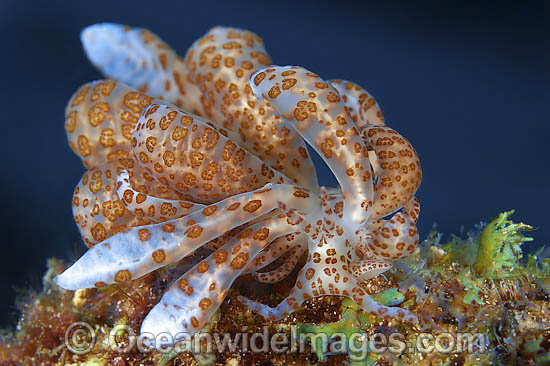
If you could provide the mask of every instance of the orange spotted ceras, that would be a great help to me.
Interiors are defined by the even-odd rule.
[[[408,256],[417,246],[419,204],[414,195],[421,182],[421,170],[417,154],[407,139],[385,124],[379,106],[370,94],[354,83],[341,80],[326,81],[300,66],[273,66],[260,38],[251,32],[233,28],[215,27],[193,44],[183,59],[150,31],[113,24],[97,24],[83,30],[82,40],[89,59],[110,79],[84,84],[67,104],[65,126],[70,146],[88,169],[77,186],[73,198],[73,215],[89,250],[55,280],[58,285],[69,290],[102,286],[131,280],[184,258],[203,245],[213,252],[172,284],[142,323],[142,332],[196,333],[203,328],[224,299],[235,277],[250,272],[260,282],[278,282],[291,273],[302,254],[308,252],[307,261],[288,297],[274,308],[240,297],[246,306],[270,319],[278,319],[296,310],[303,301],[316,296],[337,295],[350,297],[365,310],[383,317],[417,321],[408,310],[380,305],[367,294],[359,282],[389,270],[392,261]],[[339,188],[319,187],[306,142],[323,158],[338,180]],[[279,267],[266,273],[260,270],[284,255],[286,259]]]

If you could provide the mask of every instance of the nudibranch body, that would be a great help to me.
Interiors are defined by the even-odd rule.
[[[371,95],[354,83],[340,80],[327,81],[300,66],[273,67],[260,38],[251,32],[217,26],[193,44],[184,59],[149,31],[104,23],[87,28],[81,36],[90,60],[111,79],[83,85],[72,98],[66,109],[66,129],[70,145],[88,168],[75,190],[72,212],[89,250],[55,280],[61,287],[73,290],[129,281],[186,257],[203,245],[213,252],[174,282],[143,321],[142,331],[157,334],[163,332],[194,334],[203,328],[224,299],[235,278],[249,272],[260,282],[282,281],[293,270],[301,256],[307,252],[307,259],[289,296],[274,308],[240,297],[249,308],[273,320],[295,311],[306,299],[326,295],[348,296],[368,311],[383,317],[415,321],[415,317],[405,309],[384,306],[371,299],[360,283],[391,268],[391,262],[408,256],[418,244],[417,220],[420,206],[414,195],[421,182],[421,170],[417,154],[407,139],[386,125],[379,107]],[[339,188],[318,187],[314,166],[305,147],[306,142],[318,152],[338,179]],[[260,270],[283,256],[287,259],[277,268],[266,272]]]

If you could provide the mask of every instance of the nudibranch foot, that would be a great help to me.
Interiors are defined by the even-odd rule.
[[[309,254],[307,263],[299,272],[295,285],[290,292],[289,296],[274,308],[240,297],[240,301],[254,311],[272,320],[280,319],[297,310],[304,301],[315,297],[327,295],[347,296],[351,298],[366,311],[382,317],[395,317],[410,322],[416,322],[414,315],[404,309],[387,307],[374,301],[359,284],[359,280],[363,280],[380,274],[391,268],[391,264],[386,261],[373,259],[350,264],[346,245],[342,245],[343,241],[349,243],[354,237],[346,236],[344,226],[342,225],[340,203],[333,194],[329,195],[325,187],[321,187],[319,210],[324,218],[310,222],[311,218],[280,202],[279,209],[289,218],[288,222],[292,223],[308,234],[309,244]],[[396,237],[400,239],[400,233],[396,233]]]
[[[360,287],[359,284],[350,280],[340,294],[334,294],[326,293],[322,287],[317,286],[318,280],[301,282],[305,280],[305,275],[300,274],[293,289],[288,297],[281,301],[275,308],[249,299],[243,296],[238,296],[238,300],[244,305],[252,311],[272,321],[279,320],[295,312],[303,302],[315,297],[328,295],[329,296],[345,296],[350,298],[366,312],[384,319],[396,319],[416,325],[419,319],[413,314],[409,310],[397,307],[389,307],[377,302]],[[305,288],[315,288],[318,290],[310,291],[304,291]],[[302,285],[302,290],[299,289]]]

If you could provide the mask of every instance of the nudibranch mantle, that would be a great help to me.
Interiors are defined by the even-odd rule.
[[[341,80],[326,80],[300,66],[273,66],[260,38],[251,32],[233,28],[215,27],[193,44],[183,59],[150,31],[113,24],[97,24],[84,29],[81,37],[89,59],[110,79],[84,84],[67,104],[65,126],[70,146],[88,169],[77,186],[73,198],[73,214],[89,250],[54,281],[63,288],[73,290],[130,281],[186,257],[202,245],[213,252],[172,283],[143,321],[142,332],[157,334],[164,332],[195,334],[205,326],[224,299],[235,278],[249,272],[259,281],[271,283],[286,279],[304,253],[308,256],[288,297],[274,308],[240,297],[240,302],[269,319],[279,319],[293,312],[307,299],[327,295],[348,296],[367,311],[382,317],[415,322],[415,316],[403,308],[384,306],[372,300],[360,283],[390,269],[392,261],[411,255],[418,243],[416,224],[420,208],[414,195],[422,180],[419,159],[410,142],[386,124],[378,105],[370,94],[354,83]],[[305,143],[319,153],[338,180],[339,188],[320,188]],[[266,272],[261,270],[281,257],[285,259],[280,267]]]

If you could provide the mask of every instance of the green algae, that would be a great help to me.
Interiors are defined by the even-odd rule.
[[[501,278],[511,276],[515,276],[521,273],[521,268],[517,267],[522,255],[521,245],[525,242],[533,241],[532,238],[524,236],[521,232],[533,230],[532,226],[521,223],[515,223],[508,219],[514,212],[514,210],[502,213],[485,227],[481,232],[479,238],[479,250],[475,261],[472,268],[481,275],[491,276],[495,278]]]

